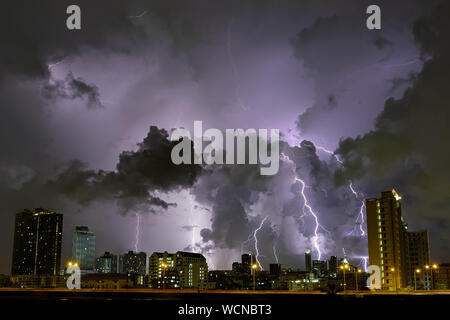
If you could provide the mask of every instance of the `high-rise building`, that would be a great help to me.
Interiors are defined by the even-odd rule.
[[[118,262],[117,255],[111,254],[110,252],[106,252],[98,258],[96,260],[96,264],[95,269],[97,273],[118,273],[118,265],[117,267]]]
[[[438,265],[434,265],[438,268],[431,267],[430,272],[432,280],[432,284],[431,289],[434,290],[449,290],[450,288],[450,263],[445,263]]]
[[[311,272],[312,270],[312,262],[311,251],[309,248],[305,253],[305,269],[307,272]]]
[[[331,256],[329,260],[328,261],[328,275],[331,277],[336,277],[337,273],[337,267],[338,263],[337,258],[336,256]]]
[[[278,264],[270,264],[269,269],[270,270],[269,274],[274,277],[279,278],[281,274],[281,265],[277,263]]]
[[[195,253],[179,251],[175,253],[162,252],[154,252],[149,258],[149,280],[152,285],[158,284],[161,278],[168,273],[173,274],[173,271],[176,271],[177,277],[175,277],[179,282],[179,287],[183,289],[187,288],[206,289],[208,277],[208,268],[205,257],[201,254]]]
[[[85,271],[85,272],[94,271],[95,265],[95,236],[93,232],[89,231],[88,226],[76,226],[75,230],[73,234],[72,243],[72,259],[79,265],[82,272]]]
[[[419,283],[424,285],[425,288],[431,288],[431,279],[430,274],[423,268],[430,264],[430,259],[429,244],[428,233],[425,229],[421,231],[411,232],[407,232],[407,257],[408,261],[407,276],[407,282],[408,286],[415,287],[414,281],[416,281],[416,288]],[[416,269],[423,269],[423,272],[416,274],[416,277],[414,277],[414,273]]]
[[[208,278],[208,268],[207,264],[206,259],[203,255],[198,253],[184,252],[178,251],[176,254],[176,268],[179,274],[181,288],[185,288],[206,289]]]
[[[146,275],[146,252],[136,252],[130,251],[127,253],[119,256],[119,273],[124,273],[136,275]]]
[[[366,209],[368,238],[369,260],[369,265],[376,265],[380,267],[381,275],[381,283],[382,289],[389,290],[396,290],[403,287],[410,286],[414,286],[414,272],[415,266],[422,264],[424,265],[429,263],[428,235],[426,231],[416,232],[408,232],[406,224],[402,216],[401,196],[394,190],[383,192],[380,199],[366,199]]]
[[[382,192],[380,199],[366,199],[366,205],[367,227],[368,234],[369,264],[379,266],[381,271],[381,283],[382,289],[391,290],[395,290],[401,287],[406,287],[407,283],[407,266],[406,253],[407,247],[406,238],[407,226],[404,221],[402,216],[401,197],[394,189],[391,191]]]
[[[11,275],[58,275],[60,268],[63,219],[63,215],[59,214],[52,210],[46,210],[38,208],[34,210],[26,209],[17,213],[15,219],[14,245],[13,249],[12,268]]]
[[[253,256],[249,254],[242,254],[241,259],[241,271],[244,273],[250,274],[252,269],[251,268],[252,265],[255,259],[253,259]]]
[[[312,271],[315,275],[317,277],[322,277],[326,275],[327,271],[326,267],[326,263],[325,261],[317,260],[313,260],[312,263]]]

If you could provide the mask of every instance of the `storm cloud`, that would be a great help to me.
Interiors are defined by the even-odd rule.
[[[401,98],[387,100],[381,113],[376,120],[374,130],[357,138],[348,138],[341,141],[336,151],[344,160],[344,167],[336,173],[336,181],[339,185],[349,179],[370,180],[387,190],[395,186],[404,193],[406,219],[414,222],[414,225],[432,229],[443,223],[443,217],[447,217],[450,210],[448,161],[450,157],[450,152],[446,143],[450,138],[449,122],[450,112],[448,107],[450,87],[447,80],[450,76],[450,47],[447,40],[450,33],[450,24],[447,17],[450,13],[450,6],[446,3],[436,8],[432,14],[415,22],[413,27],[415,39],[420,46],[422,55],[429,57],[421,70]],[[449,243],[448,232],[439,232],[431,236],[435,245]],[[435,247],[437,253],[447,245],[439,245],[443,248]]]
[[[448,97],[448,22],[440,18],[448,12],[445,5],[431,17],[425,18],[437,1],[378,1],[382,11],[382,31],[369,31],[365,27],[367,1],[231,1],[75,1],[82,9],[82,30],[70,31],[65,27],[66,7],[73,1],[6,1],[0,14],[0,35],[3,42],[0,57],[0,150],[1,272],[9,271],[14,213],[21,208],[50,207],[64,213],[63,258],[70,256],[71,232],[76,225],[88,225],[97,235],[97,254],[103,251],[119,252],[135,248],[136,233],[139,229],[138,249],[150,252],[158,250],[176,251],[184,248],[204,252],[211,267],[229,269],[241,252],[255,252],[254,232],[257,228],[258,248],[263,267],[278,259],[283,266],[302,267],[304,250],[313,248],[315,222],[301,195],[304,180],[304,194],[319,220],[318,238],[324,260],[330,254],[341,256],[343,247],[354,262],[368,253],[359,218],[361,200],[395,186],[405,199],[405,218],[413,228],[430,228],[433,257],[446,257],[447,248],[437,243],[448,243],[448,178],[446,142],[448,114],[444,107]],[[279,173],[272,177],[260,177],[258,166],[174,166],[169,159],[173,143],[166,137],[173,127],[192,129],[193,120],[202,120],[207,128],[278,128],[284,140],[281,150],[291,160],[281,159]],[[336,151],[343,164],[323,148]],[[350,181],[357,194],[350,191]]]

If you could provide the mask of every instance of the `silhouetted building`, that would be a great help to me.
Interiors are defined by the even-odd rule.
[[[12,275],[58,275],[59,273],[61,258],[61,251],[63,220],[63,215],[59,214],[52,210],[46,210],[39,208],[33,210],[26,209],[17,213],[15,220],[14,242],[12,264]]]
[[[130,251],[127,253],[119,256],[119,273],[124,273],[136,275],[146,275],[146,252],[141,252],[137,253],[137,252]]]
[[[312,263],[311,250],[308,249],[305,253],[305,270],[309,272],[313,271],[312,270]]]
[[[113,289],[130,288],[134,286],[133,279],[131,276],[125,274],[111,273],[101,273],[97,274],[86,274],[81,277],[81,288],[108,289]]]
[[[241,257],[241,272],[250,274],[251,272],[251,267],[255,260],[253,256],[249,254],[243,254]]]
[[[413,232],[407,232],[407,258],[408,262],[407,271],[407,282],[408,286],[414,287],[414,273],[416,269],[423,269],[423,272],[416,274],[416,282],[421,284],[426,288],[431,288],[431,278],[430,273],[423,267],[430,264],[430,257],[429,246],[428,233],[425,229],[421,231]]]
[[[76,226],[75,230],[73,234],[72,245],[72,259],[77,262],[80,267],[81,271],[94,271],[95,267],[95,236],[93,232],[89,231],[88,226]]]
[[[118,262],[117,255],[111,254],[110,252],[106,252],[98,258],[96,260],[96,266],[95,268],[97,273],[118,273],[118,265],[117,267]]]
[[[233,262],[232,265],[232,271],[233,273],[238,274],[242,273],[242,263],[237,262]]]
[[[269,268],[270,272],[270,276],[272,276],[278,278],[280,277],[281,273],[281,265],[279,264],[270,264]]]
[[[215,270],[213,271],[209,271],[208,281],[210,290],[211,289],[234,290],[241,290],[244,288],[244,284],[242,278],[236,277],[234,273],[227,270]]]
[[[312,265],[312,271],[315,275],[317,277],[322,277],[326,275],[327,274],[326,263],[325,261],[317,260],[313,260]]]
[[[331,256],[329,260],[328,261],[328,275],[331,277],[336,277],[337,271],[337,267],[338,263],[337,258],[336,256]]]
[[[431,289],[434,290],[449,290],[450,288],[450,263],[442,263],[444,264],[440,264],[435,270],[432,266],[430,273],[432,280],[432,285]]]
[[[364,272],[356,267],[350,265],[350,268],[345,271],[345,287],[344,284],[344,279],[343,270],[339,270],[337,274],[337,279],[341,290],[357,290],[359,291],[364,290],[368,290],[367,285],[367,281],[369,274]],[[361,271],[362,272],[358,272],[358,270]]]

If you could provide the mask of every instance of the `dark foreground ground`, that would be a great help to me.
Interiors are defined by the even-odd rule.
[[[40,314],[46,315],[44,319],[65,319],[69,318],[88,319],[102,318],[108,319],[191,319],[353,319],[373,318],[378,319],[414,319],[424,315],[426,319],[434,318],[437,314],[447,315],[450,308],[450,292],[385,293],[352,293],[333,295],[328,295],[318,292],[307,292],[309,293],[270,291],[261,292],[223,291],[198,291],[114,290],[44,290],[22,289],[0,289],[0,312],[11,310],[22,318],[27,316],[35,318]]]

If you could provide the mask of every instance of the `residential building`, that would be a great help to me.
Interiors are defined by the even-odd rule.
[[[61,259],[62,229],[63,229],[63,215],[51,210],[37,208],[33,210],[26,209],[17,213],[15,219],[14,244],[13,249],[12,268],[11,275],[51,275],[55,276],[59,274]]]

